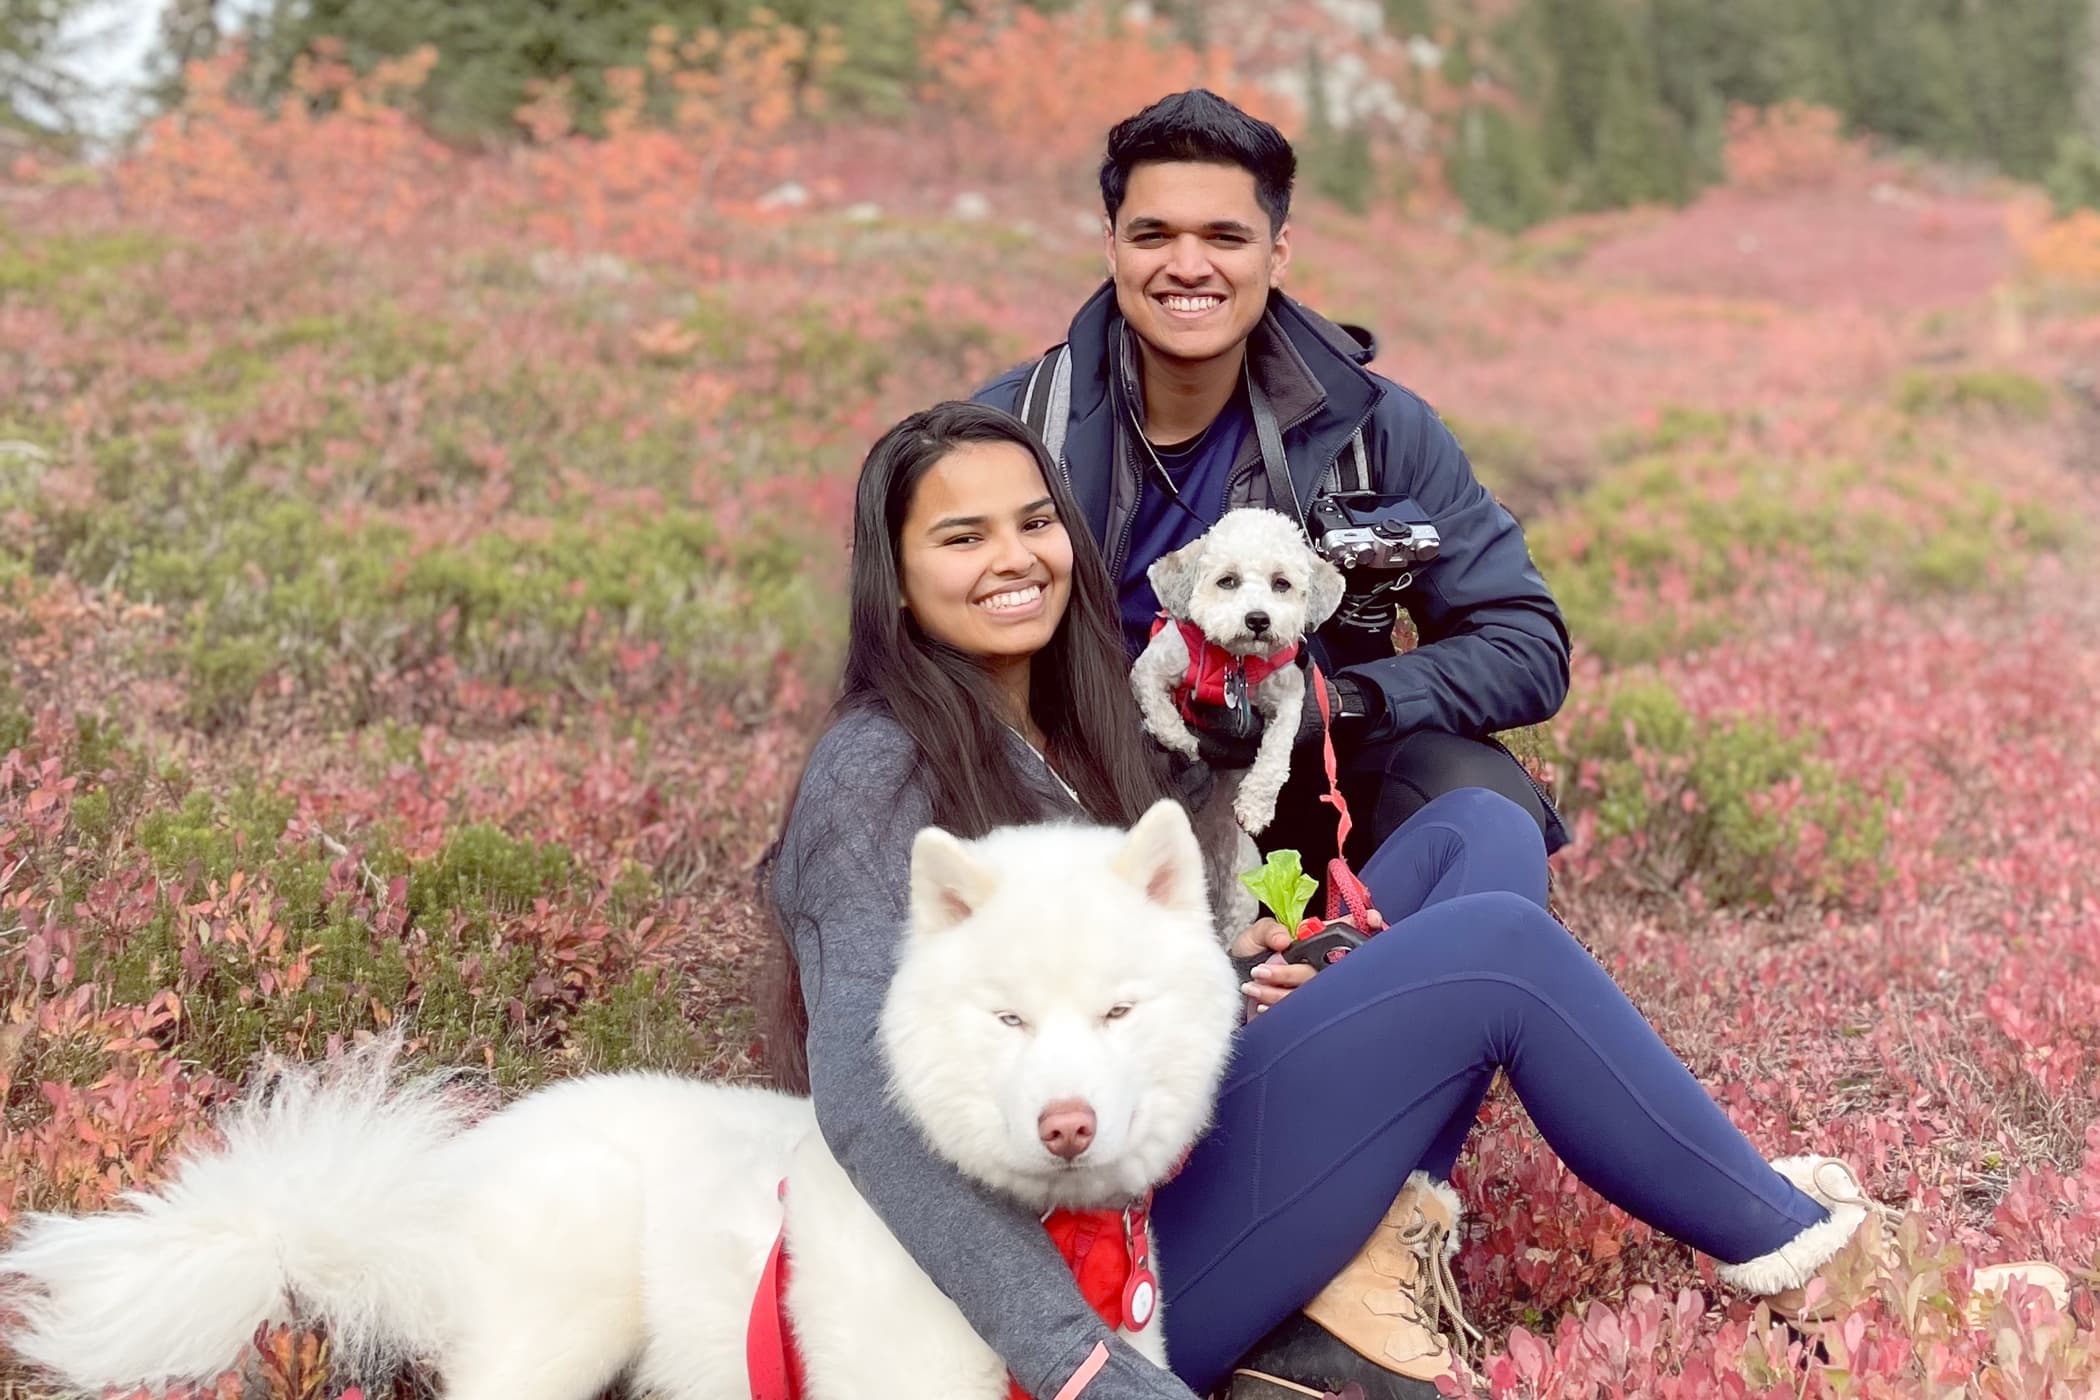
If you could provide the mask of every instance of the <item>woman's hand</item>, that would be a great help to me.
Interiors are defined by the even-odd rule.
[[[1292,935],[1274,918],[1264,917],[1259,919],[1235,939],[1226,951],[1233,958],[1249,957],[1266,950],[1276,952],[1287,951],[1292,941]]]
[[[1258,964],[1251,969],[1249,982],[1242,984],[1241,991],[1255,1002],[1254,1014],[1265,1011],[1312,977],[1318,969],[1306,964],[1276,962]],[[1231,957],[1244,959],[1267,952],[1279,955],[1291,946],[1294,936],[1276,920],[1266,917],[1257,921],[1234,940],[1227,951]]]
[[[1254,1001],[1256,1015],[1274,1005],[1292,990],[1308,981],[1319,969],[1309,963],[1256,963],[1250,970],[1251,981],[1241,985],[1242,993]],[[1293,935],[1273,918],[1263,917],[1238,936],[1228,948],[1228,956],[1242,960],[1266,953],[1281,954],[1292,946]],[[1366,911],[1365,925],[1370,933],[1382,931],[1387,925],[1374,908]],[[1326,922],[1354,927],[1353,921],[1346,917]]]

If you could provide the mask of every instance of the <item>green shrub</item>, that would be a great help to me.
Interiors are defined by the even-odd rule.
[[[2068,215],[2081,208],[2100,208],[2100,146],[2082,134],[2067,132],[2059,137],[2055,156],[2043,182],[2059,215]]]
[[[1735,424],[1734,416],[1725,412],[1677,404],[1666,404],[1660,408],[1654,428],[1622,428],[1604,434],[1600,441],[1600,452],[1608,459],[1621,462],[1643,455],[1669,453],[1685,447],[1721,448],[1727,444]]]
[[[1479,481],[1500,499],[1514,508],[1527,507],[1554,493],[1561,486],[1532,434],[1513,426],[1443,415],[1445,424],[1460,443]]]
[[[687,1073],[704,1064],[700,1040],[684,1016],[668,974],[660,968],[636,969],[628,978],[608,988],[578,1010],[570,1022],[569,1033],[581,1070],[610,1071],[642,1068]]]
[[[189,792],[178,808],[164,808],[145,814],[136,825],[136,841],[152,860],[156,872],[166,878],[226,882],[237,868],[267,869],[279,855],[292,860],[313,859],[293,852],[280,852],[279,842],[297,803],[289,796],[254,788],[240,788],[221,798],[201,789]]]
[[[34,728],[34,721],[17,690],[5,675],[0,675],[0,759],[15,750],[26,748]]]
[[[90,292],[109,285],[141,263],[153,260],[167,251],[164,243],[144,230],[132,229],[106,233],[73,232],[64,237],[46,237],[27,244],[0,227],[0,299],[12,294],[33,294],[43,298],[75,282]]]
[[[556,895],[573,877],[573,861],[564,847],[512,837],[499,828],[485,823],[470,823],[453,830],[436,856],[416,866],[410,873],[408,904],[412,919],[427,925],[443,922],[445,916],[459,911],[474,916],[517,913],[529,908],[537,897]]]
[[[1830,765],[1814,756],[1814,732],[1784,733],[1765,718],[1703,720],[1692,715],[1666,681],[1637,674],[1615,682],[1597,704],[1554,730],[1557,760],[1574,779],[1564,784],[1568,813],[1595,812],[1599,845],[1636,837],[1631,853],[1618,858],[1623,873],[1643,888],[1666,893],[1694,883],[1711,901],[1762,905],[1800,881],[1813,898],[1833,898],[1877,877],[1886,845],[1891,794],[1871,792],[1838,777]],[[1804,873],[1792,861],[1811,823],[1823,834],[1823,855]],[[1801,795],[1789,804],[1774,800],[1781,790],[1798,781]]]
[[[1949,457],[1893,459],[1868,466],[1841,458],[1771,462],[1705,445],[1724,432],[1724,417],[1688,410],[1666,414],[1656,430],[1620,444],[1637,454],[1616,462],[1550,515],[1526,527],[1531,549],[1581,648],[1611,663],[1639,663],[1712,641],[1728,632],[1730,620],[1718,610],[1736,594],[1746,561],[1800,570],[1824,579],[1878,579],[1902,586],[1963,593],[1984,591],[2018,579],[2032,554],[2063,549],[2079,536],[2077,522],[2042,499],[2009,495]],[[1688,597],[1681,606],[1630,608],[1628,594],[1657,587],[1667,574],[1676,576]],[[1652,440],[1677,444],[1667,452],[1640,447]]]
[[[1909,371],[1900,382],[1897,391],[1898,407],[1912,417],[1951,413],[1986,413],[2009,419],[2036,422],[2048,419],[2055,398],[2050,385],[2021,373],[2001,370],[1971,370],[1948,373]]]
[[[70,818],[76,830],[91,843],[98,846],[106,843],[114,829],[113,803],[109,790],[105,788],[91,788],[81,793],[73,802],[70,809]]]
[[[54,569],[108,580],[128,595],[168,607],[187,622],[177,658],[188,677],[190,718],[209,727],[238,721],[262,680],[282,672],[360,720],[367,686],[447,650],[466,673],[497,678],[528,693],[559,686],[588,688],[614,679],[613,646],[651,640],[663,646],[665,663],[708,678],[743,674],[751,657],[807,644],[823,611],[801,539],[753,525],[724,540],[704,512],[673,508],[642,516],[524,521],[447,546],[419,546],[405,530],[388,524],[339,526],[306,501],[268,500],[240,488],[220,499],[218,513],[104,508],[53,530]]]
[[[490,824],[464,824],[427,861],[408,863],[375,834],[360,859],[382,882],[395,872],[408,874],[406,910],[328,892],[333,854],[318,845],[284,840],[292,800],[260,789],[238,789],[219,797],[201,790],[136,822],[136,841],[166,883],[152,916],[109,946],[84,946],[81,975],[106,981],[119,1002],[143,1005],[164,988],[177,989],[184,1009],[178,1037],[185,1055],[219,1072],[238,1072],[266,1048],[307,1047],[407,1018],[422,1053],[439,1063],[483,1063],[506,1085],[535,1083],[553,1068],[546,1051],[562,1035],[579,995],[551,950],[518,935],[514,920],[542,897],[560,898],[576,877],[574,861],[562,846],[515,838]],[[631,995],[591,1024],[603,1053],[679,1054],[663,1008],[640,1007]],[[187,911],[214,889],[222,906],[207,929]],[[645,898],[648,878],[629,872],[616,887],[628,901]],[[92,792],[75,804],[76,822],[101,822]]]

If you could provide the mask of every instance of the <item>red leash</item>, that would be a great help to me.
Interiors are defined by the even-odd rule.
[[[1338,819],[1337,854],[1328,864],[1326,919],[1332,921],[1342,917],[1345,909],[1359,932],[1367,936],[1374,931],[1366,915],[1371,911],[1370,892],[1347,863],[1344,853],[1353,822],[1338,782],[1338,764],[1332,740],[1332,722],[1325,678],[1318,666],[1308,658],[1314,694],[1322,721],[1322,752],[1329,790],[1319,800],[1336,808]]]

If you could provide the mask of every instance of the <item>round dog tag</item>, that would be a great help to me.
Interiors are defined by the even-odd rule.
[[[1146,1197],[1124,1213],[1124,1221],[1132,1271],[1123,1293],[1122,1310],[1126,1326],[1133,1331],[1142,1331],[1153,1318],[1158,1302],[1157,1282],[1149,1267],[1149,1235],[1147,1230],[1150,1196],[1149,1191]]]
[[[1126,1325],[1133,1331],[1142,1331],[1151,1321],[1157,1302],[1157,1284],[1149,1269],[1141,1267],[1134,1270],[1125,1290],[1122,1304]]]

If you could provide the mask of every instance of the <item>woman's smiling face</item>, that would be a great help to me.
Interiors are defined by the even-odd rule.
[[[928,636],[993,664],[1024,660],[1048,645],[1070,601],[1072,543],[1051,501],[1036,462],[1026,449],[1012,442],[961,443],[931,467],[918,481],[897,542],[902,597],[915,622]]]

